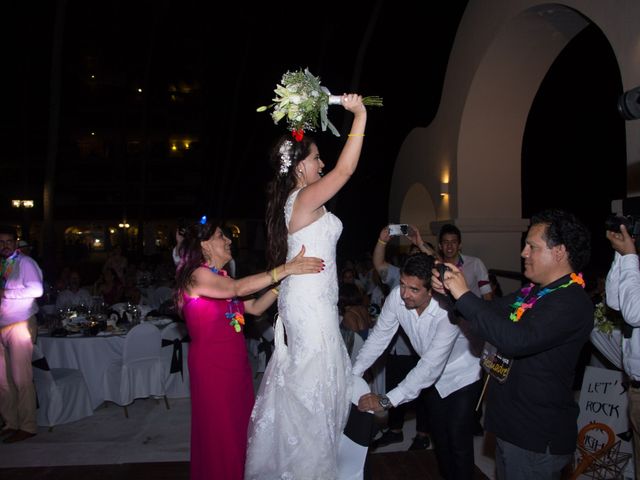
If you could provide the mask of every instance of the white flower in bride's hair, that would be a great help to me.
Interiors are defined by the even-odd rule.
[[[292,158],[293,143],[291,140],[287,140],[282,143],[279,149],[280,162],[279,175],[281,176],[285,175],[288,171],[292,163],[291,156]]]

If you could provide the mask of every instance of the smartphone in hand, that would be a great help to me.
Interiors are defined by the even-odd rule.
[[[390,236],[393,236],[408,235],[409,231],[409,225],[407,224],[392,224],[388,226]]]

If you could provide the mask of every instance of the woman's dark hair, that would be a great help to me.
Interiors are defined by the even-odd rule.
[[[546,226],[544,237],[547,247],[551,248],[559,245],[564,245],[568,253],[569,262],[574,272],[581,272],[587,265],[589,261],[591,249],[590,240],[590,233],[584,224],[580,221],[573,214],[566,211],[554,209],[550,209],[541,212],[533,216],[531,220],[531,225],[542,224]]]
[[[364,304],[364,298],[363,294],[359,288],[354,284],[341,284],[339,287],[339,295],[338,306],[339,312],[342,316],[344,313],[345,307],[349,306],[362,305]]]
[[[435,260],[433,256],[428,255],[424,253],[418,253],[408,257],[405,262],[401,270],[401,273],[408,276],[413,276],[422,280],[425,287],[429,290],[431,289],[431,284],[432,270],[435,264]]]
[[[274,176],[267,186],[267,208],[266,213],[267,245],[266,252],[268,268],[273,268],[285,262],[287,251],[287,236],[288,232],[285,220],[284,211],[285,204],[289,195],[297,185],[296,168],[299,162],[303,160],[310,154],[311,146],[315,144],[315,140],[306,134],[300,142],[294,140],[289,133],[279,138],[271,150],[270,163],[274,171]],[[283,155],[288,155],[291,163],[284,173],[280,170],[283,165]]]
[[[193,272],[206,262],[201,246],[201,242],[210,239],[218,228],[222,226],[222,222],[215,221],[211,222],[207,222],[203,224],[199,222],[186,226],[183,232],[183,239],[177,251],[180,258],[176,271],[176,287],[175,302],[177,311],[181,312],[183,301],[183,295],[186,289],[193,284]]]

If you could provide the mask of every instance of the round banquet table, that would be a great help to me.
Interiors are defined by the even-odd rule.
[[[103,374],[110,364],[122,358],[125,336],[78,336],[54,337],[39,335],[37,341],[47,361],[50,368],[71,368],[81,370],[89,390],[92,408],[97,409],[104,401]]]
[[[125,341],[125,335],[99,335],[95,336],[69,335],[65,337],[55,337],[39,334],[37,342],[46,358],[50,368],[69,368],[81,370],[88,387],[91,400],[91,404],[94,409],[101,405],[105,399],[103,384],[104,373],[109,365],[122,359]],[[189,397],[189,382],[173,382],[172,391],[167,393],[168,397],[176,398]],[[188,343],[182,343],[183,357],[183,368],[188,374],[187,367]],[[169,376],[170,359],[168,359],[166,367]],[[162,351],[173,348],[170,346],[166,346]]]

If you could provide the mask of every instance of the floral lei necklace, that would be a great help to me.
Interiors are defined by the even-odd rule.
[[[16,250],[9,258],[3,259],[0,263],[0,287],[3,288],[5,287],[7,279],[8,279],[13,269],[15,263],[18,256],[18,252]]]
[[[525,302],[525,300],[528,296],[535,285],[532,283],[521,289],[520,294],[514,303],[509,306],[513,309],[509,317],[514,322],[518,322],[527,309],[531,309],[540,298],[559,289],[565,288],[575,283],[585,289],[585,283],[581,273],[577,274],[571,272],[570,276],[571,280],[566,283],[554,288],[545,288],[541,290],[532,298]]]
[[[236,333],[241,333],[242,328],[245,324],[245,320],[243,314],[239,310],[239,301],[235,299],[228,299],[228,312],[224,314],[226,318],[230,320],[229,325],[234,328]],[[220,270],[215,267],[208,267],[212,272],[221,276],[229,276],[225,270]]]

